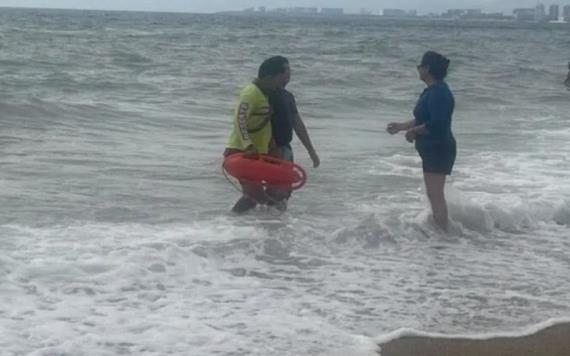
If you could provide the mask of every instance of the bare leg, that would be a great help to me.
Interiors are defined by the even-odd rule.
[[[262,187],[253,183],[241,181],[243,195],[236,203],[232,209],[232,212],[239,214],[245,213],[253,208],[258,204],[267,204],[267,199]]]
[[[233,205],[232,212],[237,214],[241,214],[246,212],[256,207],[258,203],[262,204],[266,203],[266,199],[264,191],[262,187],[254,183],[246,181],[239,181],[242,188],[242,197]],[[229,148],[226,148],[223,155],[225,159],[226,158],[234,154],[238,154],[244,152],[241,150]]]
[[[446,175],[442,174],[430,173],[424,172],[424,179],[428,196],[431,206],[434,220],[437,226],[439,226],[443,231],[448,232],[448,211],[444,193],[445,182],[446,180]]]
[[[235,204],[232,209],[232,212],[238,214],[242,214],[250,210],[256,206],[257,205],[256,201],[255,201],[251,199],[246,196],[242,196]]]

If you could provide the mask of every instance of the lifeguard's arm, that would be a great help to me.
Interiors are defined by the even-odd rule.
[[[238,107],[235,120],[236,120],[236,124],[239,130],[239,137],[241,141],[243,149],[247,150],[249,146],[253,146],[253,142],[252,142],[248,131],[247,124],[251,116],[252,110],[251,104],[241,98]]]
[[[320,160],[313,146],[308,132],[305,125],[300,116],[298,114],[294,116],[294,125],[293,127],[296,134],[308,152],[315,168],[320,165]]]

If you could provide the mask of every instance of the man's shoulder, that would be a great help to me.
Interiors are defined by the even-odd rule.
[[[281,89],[280,94],[284,102],[288,104],[286,105],[291,105],[296,106],[296,101],[294,95],[289,91],[285,89]]]
[[[290,99],[294,100],[295,98],[292,92],[291,92],[286,89],[282,89],[282,93],[283,97],[290,100]]]

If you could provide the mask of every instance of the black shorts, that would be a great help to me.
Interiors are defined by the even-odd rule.
[[[420,141],[416,142],[416,148],[422,160],[423,171],[427,173],[431,173],[449,175],[451,174],[456,158],[456,142],[453,137],[449,139],[441,141]]]

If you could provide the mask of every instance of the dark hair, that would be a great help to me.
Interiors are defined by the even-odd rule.
[[[450,60],[444,56],[436,52],[432,51],[428,51],[423,55],[421,63],[422,66],[429,66],[429,73],[437,80],[443,80],[447,75],[448,68],[450,63]]]
[[[259,68],[258,74],[258,78],[262,78],[271,77],[280,74],[285,73],[286,69],[286,64],[289,63],[288,59],[282,56],[275,56],[270,58],[269,58],[264,61]]]

